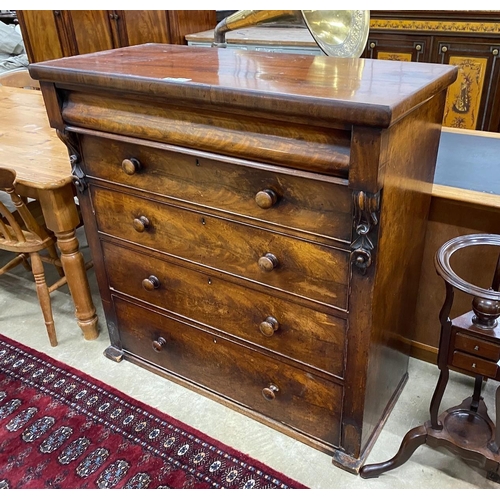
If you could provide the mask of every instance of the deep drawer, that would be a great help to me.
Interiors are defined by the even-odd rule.
[[[270,286],[306,298],[344,309],[347,309],[347,293],[349,253],[254,227],[184,209],[113,191],[92,187],[92,198],[99,230],[103,232],[165,253]],[[149,223],[144,231],[140,232],[134,228],[134,220],[144,216]],[[274,266],[270,271],[262,270],[265,265],[269,269]]]
[[[257,291],[240,286],[205,273],[199,272],[141,254],[107,242],[103,242],[103,249],[110,285],[113,289],[205,324],[296,360],[338,376],[343,376],[346,321]],[[147,280],[144,287],[142,281]]]
[[[185,200],[200,206],[213,208],[252,219],[350,242],[352,209],[351,194],[347,187],[327,181],[323,182],[301,176],[296,176],[237,165],[211,159],[142,146],[89,136],[82,136],[82,144],[87,174],[91,176],[149,191],[175,199]],[[132,158],[137,160],[142,168],[132,175],[125,174],[121,163]],[[259,203],[264,205],[273,201],[272,193],[276,194],[276,202],[268,208],[260,208],[255,199],[259,192]]]
[[[280,362],[252,350],[131,304],[114,297],[123,349],[174,374],[271,418],[335,446],[339,445],[339,429],[342,395],[342,387]],[[160,352],[155,351],[152,345],[155,340],[161,348]],[[148,321],[143,321],[147,315]]]

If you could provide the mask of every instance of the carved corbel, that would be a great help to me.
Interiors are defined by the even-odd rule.
[[[365,274],[367,269],[372,263],[372,253],[375,247],[369,236],[375,226],[378,225],[380,206],[380,192],[374,193],[367,193],[363,191],[353,191],[354,216],[353,220],[355,235],[354,241],[351,245],[351,262],[361,270],[362,274]]]
[[[79,192],[82,193],[86,190],[88,186],[85,174],[81,167],[81,156],[79,152],[78,143],[75,134],[60,130],[55,130],[59,138],[66,146],[68,150],[73,180],[73,183]]]

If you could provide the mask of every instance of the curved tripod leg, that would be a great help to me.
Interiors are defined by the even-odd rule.
[[[365,479],[378,477],[382,473],[392,470],[402,465],[410,458],[417,448],[426,442],[427,436],[427,431],[425,425],[422,425],[411,430],[406,434],[396,455],[391,459],[382,463],[366,465],[360,469],[360,476]]]
[[[431,402],[430,409],[430,419],[432,428],[436,430],[441,430],[442,426],[438,420],[438,415],[439,409],[449,377],[449,368],[442,368],[439,377]]]

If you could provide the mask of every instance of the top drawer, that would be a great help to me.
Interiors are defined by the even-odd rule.
[[[257,221],[349,242],[351,237],[352,203],[350,190],[336,178],[323,176],[319,180],[305,177],[305,173],[294,171],[299,175],[287,175],[282,167],[274,167],[253,163],[254,167],[233,164],[236,160],[218,156],[217,160],[195,154],[187,154],[131,143],[126,143],[93,136],[81,136],[86,175],[166,196],[171,199],[183,200],[202,207],[207,207]],[[140,167],[132,174],[125,173],[121,166],[125,159]]]
[[[500,360],[500,344],[477,338],[477,337],[468,335],[458,331],[456,334],[454,347],[459,350],[464,351],[477,356],[497,362]]]

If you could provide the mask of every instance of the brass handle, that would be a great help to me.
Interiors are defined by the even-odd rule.
[[[276,395],[279,391],[279,389],[276,385],[272,384],[268,384],[270,385],[262,390],[262,395],[266,400],[271,401],[275,399]]]
[[[418,43],[415,47],[415,48],[417,51],[421,51],[422,50],[422,46],[419,44]]]
[[[377,45],[373,42],[372,41],[369,45],[371,49],[375,48],[376,46]]]
[[[495,56],[497,56],[499,53],[499,49],[496,48],[492,50],[492,54]]]
[[[258,192],[255,197],[255,201],[260,208],[267,209],[273,206],[278,200],[278,196],[273,190],[269,189],[265,189]]]
[[[262,271],[269,272],[271,271],[278,266],[279,262],[277,258],[274,254],[270,253],[266,253],[265,255],[259,258],[258,263],[258,264]]]
[[[261,323],[259,327],[260,332],[266,337],[270,337],[279,329],[280,325],[277,319],[271,316],[269,316],[262,322]]]
[[[441,46],[441,52],[446,53],[448,51],[448,47],[447,46],[443,46],[442,48]]]
[[[155,351],[158,352],[162,351],[163,350],[163,346],[166,345],[166,340],[162,337],[158,337],[158,339],[152,342],[152,346]]]
[[[142,169],[142,166],[140,162],[135,158],[131,158],[129,159],[124,159],[121,166],[123,171],[128,175],[133,175],[138,171]]]
[[[141,233],[143,232],[150,227],[150,222],[148,218],[144,216],[138,216],[140,217],[134,219],[133,222],[133,226],[136,231]]]
[[[147,278],[145,278],[142,282],[142,287],[147,291],[152,291],[159,288],[160,286],[160,281],[156,276],[152,275]]]

